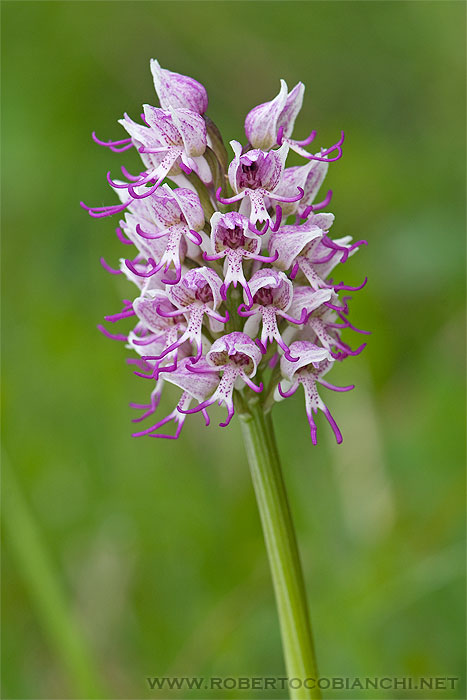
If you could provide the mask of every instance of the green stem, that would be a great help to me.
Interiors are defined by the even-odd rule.
[[[37,525],[17,482],[15,474],[6,457],[2,454],[2,473],[4,493],[2,515],[9,544],[39,619],[56,655],[67,669],[73,690],[76,695],[86,698],[95,698],[104,697],[105,693],[97,676],[94,662],[81,630],[71,611],[63,589],[58,579],[38,530]]]
[[[260,403],[241,407],[240,420],[263,530],[272,575],[279,618],[287,674],[289,679],[301,679],[301,688],[290,688],[290,697],[297,700],[322,698],[318,687],[304,687],[305,679],[317,679],[318,675],[303,577],[293,523],[289,506],[270,414],[266,416]],[[308,681],[307,686],[315,686],[315,681]]]

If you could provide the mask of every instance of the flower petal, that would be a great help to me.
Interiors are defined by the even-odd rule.
[[[156,59],[151,59],[150,64],[151,70],[153,77],[155,89],[161,105],[162,109],[177,108],[189,109],[202,115],[207,109],[208,105],[208,96],[205,87],[200,83],[191,77],[162,68]]]
[[[143,108],[144,117],[149,127],[148,131],[155,136],[160,143],[167,146],[180,144],[180,135],[177,128],[172,119],[170,112],[144,103]]]
[[[236,331],[219,338],[214,342],[206,356],[208,363],[213,366],[221,366],[220,362],[227,364],[229,358],[233,358],[237,355],[249,357],[250,361],[248,365],[243,366],[243,370],[251,377],[255,375],[257,367],[262,358],[262,354],[252,339],[243,332]]]
[[[189,357],[181,361],[175,371],[163,375],[165,380],[179,387],[190,394],[195,399],[202,401],[215,390],[219,382],[219,377],[203,359],[199,360],[196,364],[197,373],[191,371],[186,367],[193,366]],[[199,370],[204,369],[212,370],[204,372]]]
[[[270,236],[269,249],[273,254],[275,250],[280,254],[277,262],[277,266],[284,270],[290,269],[295,259],[309,243],[318,238],[323,236],[324,232],[316,226],[305,223],[301,226],[295,225],[288,225],[284,226]]]
[[[277,124],[277,129],[284,127],[284,136],[289,137],[291,136],[296,118],[302,106],[305,86],[302,82],[299,82],[291,91],[288,95],[283,109],[280,114]]]
[[[333,291],[330,289],[320,289],[316,291],[306,285],[301,287],[295,287],[293,291],[293,298],[289,310],[289,314],[292,316],[299,317],[304,307],[310,314],[317,309],[325,302],[330,301],[333,295]]]
[[[295,357],[299,357],[298,361],[293,362],[289,361],[285,355],[281,358],[280,364],[282,372],[287,379],[292,380],[297,371],[309,365],[313,365],[324,360],[333,360],[327,348],[320,347],[308,341],[295,341],[290,346],[290,353]]]
[[[197,194],[185,188],[177,188],[173,190],[170,190],[173,197],[177,203],[190,228],[197,230],[199,230],[203,228],[205,221],[205,215],[201,203]]]
[[[190,110],[184,109],[176,109],[171,111],[173,122],[177,128],[182,138],[186,154],[190,157],[200,156],[205,152],[207,143],[206,125],[202,117],[198,114]]]
[[[278,120],[286,104],[287,96],[287,85],[285,81],[281,80],[281,88],[278,94],[272,101],[261,104],[253,108],[248,114],[245,120],[245,133],[251,145],[255,148],[259,148],[267,150],[276,144],[277,134]]]

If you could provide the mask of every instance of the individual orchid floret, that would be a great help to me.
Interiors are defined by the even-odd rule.
[[[193,78],[162,68],[156,59],[151,59],[150,64],[151,70],[153,77],[155,89],[162,109],[179,108],[191,110],[201,115],[207,110],[208,104],[208,96],[205,87]]]
[[[171,174],[177,174],[181,171],[188,173],[197,169],[197,161],[205,151],[207,142],[205,122],[198,113],[185,109],[173,109],[169,111],[147,105],[143,105],[143,110],[146,126],[138,124],[125,115],[119,122],[128,132],[136,145],[147,169],[138,180],[124,185],[133,198],[142,198],[154,193],[165,177]],[[139,193],[135,188],[148,184],[152,185],[145,189]],[[116,185],[111,180],[109,175],[109,180],[114,187]]]
[[[263,269],[257,271],[248,282],[253,299],[253,303],[250,308],[240,305],[238,309],[238,314],[249,319],[244,328],[245,332],[253,337],[257,334],[260,322],[262,321],[262,331],[260,340],[256,341],[264,355],[266,351],[267,343],[275,340],[291,361],[295,361],[291,354],[278,329],[277,320],[278,315],[293,324],[304,324],[308,313],[304,309],[300,318],[296,319],[288,315],[287,311],[291,305],[293,292],[293,284],[284,273],[273,269]]]
[[[236,194],[232,198],[225,199],[220,196],[221,188],[217,189],[217,200],[224,204],[230,204],[248,197],[250,207],[249,219],[254,226],[258,223],[266,222],[271,223],[271,218],[265,203],[265,198],[286,202],[298,201],[303,195],[303,190],[298,189],[294,197],[283,197],[274,193],[281,179],[289,147],[286,143],[276,151],[265,152],[258,149],[251,150],[242,155],[242,145],[236,141],[230,141],[235,155],[228,169],[228,175],[231,186]],[[242,203],[245,213],[247,208]]]
[[[199,366],[209,371],[195,374],[189,370],[192,366],[189,358],[185,358],[180,364],[176,370],[164,376],[163,380],[175,385],[184,390],[175,409],[164,418],[149,428],[133,434],[133,437],[148,436],[156,438],[177,439],[179,436],[186,418],[186,414],[193,399],[201,402],[216,389],[219,380],[215,373],[210,372],[212,368],[204,361]],[[163,434],[155,432],[160,428],[173,420],[177,427],[174,435]],[[206,424],[209,425],[209,416],[203,407],[198,406],[196,410],[202,411]]]
[[[261,240],[259,236],[251,231],[249,219],[236,212],[230,212],[226,214],[215,212],[211,218],[211,242],[213,254],[208,256],[205,252],[203,256],[206,261],[213,261],[225,258],[224,271],[224,282],[220,290],[223,299],[226,299],[226,293],[231,283],[236,289],[238,282],[243,287],[250,307],[253,303],[252,296],[243,271],[243,259],[249,259],[265,263],[272,263],[278,258],[277,254],[270,256],[260,256]]]
[[[303,147],[308,145],[315,139],[316,131],[312,131],[306,139],[298,141],[291,138],[296,118],[302,106],[305,87],[300,81],[289,93],[286,81],[281,80],[280,92],[272,101],[258,105],[250,111],[245,120],[245,132],[250,143],[254,148],[268,149],[276,145],[288,144],[290,148],[302,156],[311,160],[332,162],[339,159],[342,155],[341,147],[344,140],[343,131],[338,142],[328,149],[322,149],[320,153],[314,155],[307,152]]]
[[[226,422],[220,423],[220,427],[226,427],[230,422],[234,414],[233,392],[234,388],[240,388],[243,383],[255,392],[260,393],[263,388],[262,383],[258,386],[252,382],[251,378],[255,375],[257,367],[261,359],[261,353],[251,338],[243,332],[234,332],[217,339],[206,354],[206,359],[209,369],[198,364],[187,368],[197,376],[204,376],[208,372],[215,373],[222,372],[222,376],[214,393],[210,398],[204,401],[194,408],[188,410],[177,407],[181,413],[194,413],[205,409],[215,403],[226,406],[228,414]]]
[[[334,432],[338,444],[342,443],[342,435],[328,408],[319,396],[316,385],[318,383],[327,388],[339,392],[344,392],[353,389],[354,385],[343,387],[338,387],[325,381],[322,377],[332,368],[333,362],[327,350],[306,341],[297,341],[291,344],[291,349],[298,357],[298,362],[290,362],[285,355],[281,359],[280,365],[282,374],[291,385],[286,391],[279,382],[278,391],[283,398],[291,396],[298,388],[300,384],[303,386],[305,394],[306,412],[310,427],[313,445],[317,444],[317,431],[313,416],[320,410],[324,413]]]
[[[185,109],[173,109],[169,111],[145,105],[143,116],[146,125],[141,125],[135,122],[126,114],[119,122],[130,135],[132,142],[137,148],[146,167],[145,171],[136,176],[132,176],[123,168],[124,173],[129,176],[130,182],[113,181],[109,171],[106,177],[113,188],[126,191],[121,204],[101,207],[90,207],[81,203],[91,216],[98,218],[109,216],[122,211],[135,199],[142,199],[153,194],[161,184],[165,177],[178,175],[184,172],[189,174],[194,170],[206,183],[212,180],[211,170],[203,157],[207,143],[206,123],[198,113]]]
[[[198,232],[203,228],[205,222],[203,209],[197,195],[190,190],[182,188],[171,190],[168,185],[164,185],[145,202],[150,225],[149,230],[145,224],[148,220],[136,221],[135,232],[145,243],[150,252],[147,260],[154,264],[149,272],[142,273],[144,277],[150,276],[163,269],[166,274],[173,264],[176,275],[174,280],[162,280],[168,284],[174,284],[180,282],[181,272],[181,261],[187,252],[187,240],[196,245],[201,245],[202,238]],[[150,248],[154,241],[158,242],[160,254],[156,257]],[[132,261],[126,261],[127,267],[136,274]],[[134,239],[134,235],[128,234],[130,239]],[[161,250],[159,241],[163,241]]]
[[[176,309],[172,311],[166,311],[160,306],[156,307],[157,313],[166,318],[177,317],[183,314],[187,321],[186,331],[176,341],[157,357],[147,358],[158,360],[187,341],[194,342],[196,349],[195,361],[198,361],[202,353],[202,327],[205,313],[210,319],[212,329],[214,321],[217,325],[213,327],[219,331],[219,324],[225,324],[229,318],[228,311],[224,317],[216,311],[222,300],[220,293],[222,282],[215,271],[207,267],[190,269],[182,278],[178,284],[168,287],[166,296]]]
[[[281,86],[279,94],[271,101],[256,106],[249,112],[245,120],[245,132],[249,142],[253,147],[268,150],[277,144],[278,131],[282,127],[282,134],[287,138],[291,136],[296,118],[302,106],[305,87],[300,81],[289,93],[287,83],[281,79]]]

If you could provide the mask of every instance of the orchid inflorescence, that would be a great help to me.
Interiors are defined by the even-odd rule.
[[[335,362],[360,353],[366,344],[354,350],[341,339],[342,331],[348,328],[364,334],[349,321],[349,297],[339,293],[359,290],[366,282],[354,288],[329,277],[336,264],[345,262],[365,241],[352,242],[351,236],[331,240],[329,233],[335,215],[323,212],[333,196],[330,189],[319,204],[314,202],[331,162],[341,158],[344,133],[332,147],[313,153],[307,150],[317,134],[315,130],[301,142],[292,138],[293,125],[303,103],[304,85],[300,82],[289,92],[284,80],[276,98],[252,109],[245,119],[246,146],[230,141],[234,156],[230,163],[219,130],[205,114],[209,102],[204,86],[190,77],[162,69],[156,60],[150,63],[160,107],[144,105],[141,125],[126,115],[119,122],[130,136],[118,141],[93,140],[115,152],[136,148],[144,165],[143,171],[134,175],[121,168],[125,181],[106,176],[121,203],[102,207],[83,206],[93,218],[122,214],[116,233],[121,243],[136,248],[130,257],[121,259],[118,271],[100,260],[111,274],[123,274],[139,288],[136,299],[123,301],[123,310],[104,319],[111,323],[130,318],[137,321],[132,331],[114,334],[102,325],[98,327],[108,337],[125,342],[138,356],[128,361],[138,367],[135,373],[153,384],[149,405],[130,404],[144,413],[134,420],[138,422],[156,413],[165,382],[176,385],[182,392],[176,408],[167,416],[134,436],[178,438],[187,414],[201,412],[209,425],[208,407],[216,403],[227,408],[226,427],[234,414],[234,405],[244,406],[253,400],[260,400],[265,411],[303,386],[312,442],[316,444],[315,413],[323,410],[340,444],[342,436],[316,385],[342,392],[354,386],[336,387],[324,378]],[[289,149],[306,159],[305,165],[285,167]],[[175,435],[163,434],[158,430],[172,420],[176,426]]]

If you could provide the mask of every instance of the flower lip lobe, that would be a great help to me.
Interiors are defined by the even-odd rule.
[[[164,418],[135,436],[177,439],[188,415],[200,412],[209,425],[208,407],[217,403],[227,409],[227,419],[219,425],[226,428],[235,413],[235,395],[243,409],[259,404],[267,413],[276,401],[290,397],[302,386],[312,442],[317,443],[316,412],[323,412],[340,444],[342,435],[317,388],[347,393],[354,385],[336,386],[324,378],[336,363],[361,353],[366,344],[354,348],[342,337],[351,332],[368,334],[349,319],[349,291],[356,292],[365,286],[367,278],[350,284],[332,271],[338,265],[345,264],[367,241],[344,234],[339,238],[330,237],[335,215],[326,210],[331,203],[332,189],[321,190],[331,164],[342,156],[343,132],[332,147],[307,149],[317,136],[313,128],[302,140],[293,138],[294,125],[303,102],[304,86],[300,81],[290,90],[283,79],[276,97],[253,108],[244,119],[248,145],[230,140],[233,155],[230,164],[219,129],[204,114],[209,104],[205,87],[193,78],[164,68],[153,58],[150,66],[160,106],[144,105],[140,123],[125,115],[119,121],[128,137],[105,142],[92,135],[95,142],[121,154],[133,147],[143,162],[139,172],[133,174],[121,165],[122,179],[106,176],[120,203],[95,207],[82,205],[94,219],[120,214],[116,234],[126,251],[119,264],[104,257],[100,261],[108,273],[124,276],[137,286],[133,301],[129,298],[105,317],[106,324],[128,324],[118,334],[101,325],[98,329],[109,338],[123,342],[137,355],[128,360],[138,376],[152,383],[149,404],[134,404],[144,411],[135,421],[143,421],[157,412],[165,384],[177,385],[182,392],[176,407]],[[290,149],[300,156],[302,164],[285,167]],[[166,433],[161,428],[171,423],[176,428]]]

